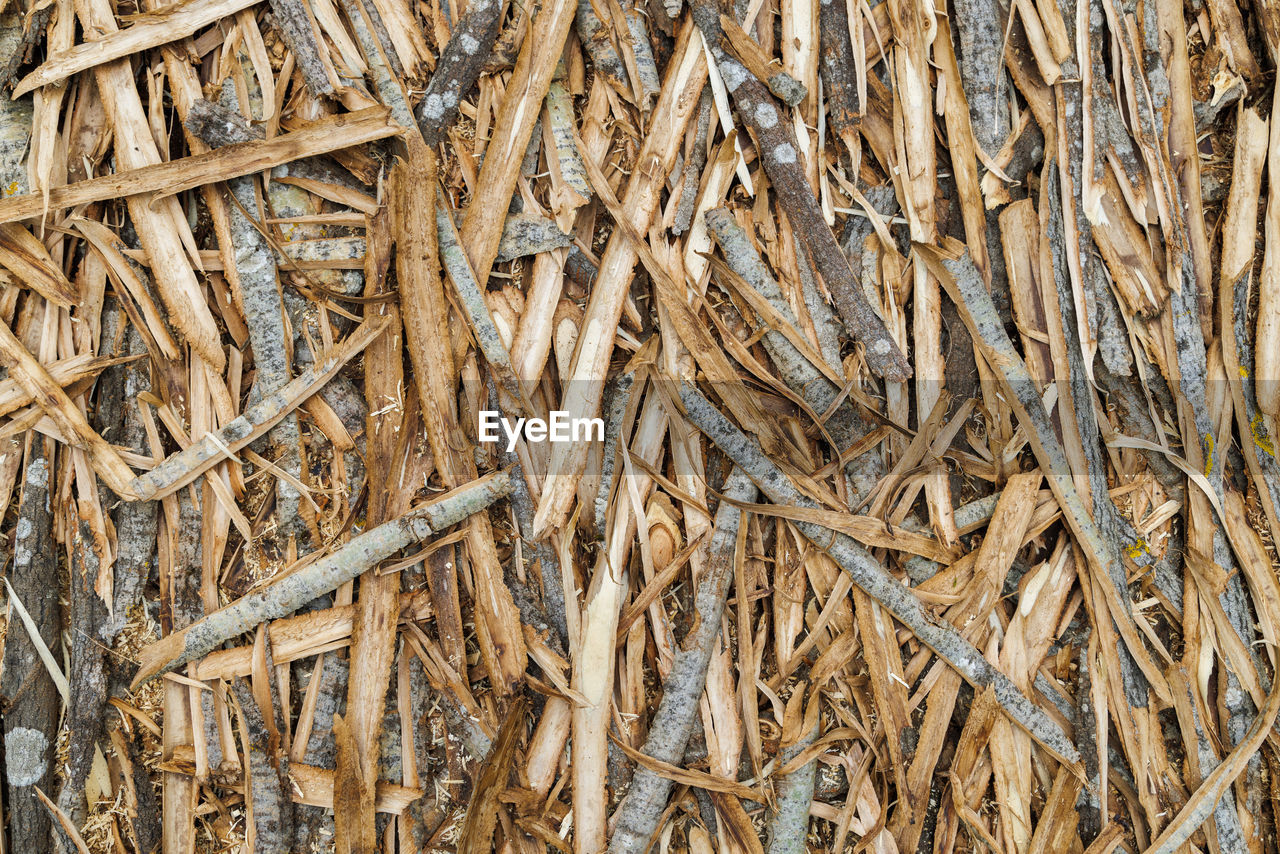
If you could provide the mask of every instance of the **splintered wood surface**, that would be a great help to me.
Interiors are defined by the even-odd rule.
[[[1278,851],[1280,582],[1280,180],[1280,5],[1274,0],[541,0],[0,0],[0,720],[3,724],[0,854],[187,854],[223,852],[847,854],[1261,854]]]

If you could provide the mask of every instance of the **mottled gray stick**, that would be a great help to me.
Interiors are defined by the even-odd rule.
[[[315,23],[312,18],[308,4],[299,0],[268,0],[279,33],[293,55],[298,69],[307,88],[316,96],[333,95],[334,88],[321,58]]]
[[[1117,596],[1129,600],[1127,572],[1120,558],[1121,542],[1133,550],[1137,545],[1137,536],[1130,523],[1121,516],[1110,495],[1094,406],[1094,392],[1076,330],[1078,323],[1066,248],[1065,213],[1057,182],[1048,181],[1045,193],[1048,208],[1046,238],[1051,247],[1055,288],[1058,301],[1061,326],[1064,332],[1067,375],[1058,377],[1059,389],[1069,399],[1083,453],[1094,527],[1102,547],[1107,548],[1110,559],[1104,566]],[[1147,706],[1146,688],[1141,674],[1136,672],[1132,649],[1123,648],[1118,651],[1121,669],[1120,675],[1129,703],[1137,708]],[[1078,227],[1089,228],[1087,221],[1078,216]]]
[[[28,193],[26,161],[31,129],[33,104],[30,97],[11,99],[6,92],[0,91],[0,179],[7,195],[11,187],[15,195]],[[21,36],[22,15],[11,12],[0,15],[0,78],[7,77],[10,51],[17,51],[17,41]]]
[[[384,53],[381,44],[373,30],[373,16],[377,10],[366,9],[359,0],[342,0],[342,6],[361,50],[365,57],[379,100],[389,108],[396,123],[405,128],[418,128],[398,77],[389,65],[388,55],[395,55],[395,50]]]
[[[958,65],[970,113],[974,139],[988,156],[995,157],[1009,132],[1009,116],[1001,85],[1004,73],[1001,58],[1004,35],[1010,10],[998,0],[955,0],[955,13],[952,17],[959,41]]]
[[[631,401],[635,380],[635,372],[622,372],[606,385],[603,414],[605,421],[605,437],[601,460],[601,475],[594,502],[594,531],[602,537],[607,530],[607,513],[618,466],[617,453],[623,427],[623,419]]]
[[[599,272],[598,264],[579,248],[575,245],[570,247],[565,263],[564,273],[575,283],[588,290],[592,287]]]
[[[361,0],[363,6],[366,11],[369,23],[391,71],[398,79],[407,76],[399,55],[392,41],[390,34],[374,0]]]
[[[16,851],[47,851],[51,844],[50,814],[37,798],[33,787],[51,791],[54,781],[54,752],[61,704],[58,689],[31,638],[25,621],[19,620],[11,602],[0,677],[0,701],[3,705],[5,779],[7,786],[6,808],[10,840]],[[11,591],[28,613],[46,649],[58,650],[61,627],[56,549],[52,548],[51,510],[49,502],[50,468],[44,449],[45,439],[32,431],[18,511],[12,562],[7,575]]]
[[[1121,429],[1127,434],[1157,445],[1161,439],[1152,420],[1151,411],[1143,392],[1143,382],[1136,373],[1128,376],[1117,375],[1104,365],[1095,365],[1095,376],[1119,420]],[[1166,493],[1180,500],[1183,494],[1185,476],[1165,455],[1153,450],[1141,449],[1148,467]]]
[[[131,484],[139,501],[162,498],[194,480],[228,454],[235,452],[266,432],[327,382],[339,369],[386,329],[387,323],[380,321],[369,321],[326,355],[277,392],[264,397],[218,431],[207,434],[184,449],[170,456],[150,471],[137,477]]]
[[[1087,785],[1081,788],[1076,804],[1078,819],[1078,829],[1082,842],[1087,845],[1091,843],[1101,830],[1101,800],[1099,756],[1097,740],[1097,710],[1093,701],[1091,659],[1092,648],[1086,638],[1081,641],[1077,660],[1079,669],[1076,690],[1076,710],[1074,717],[1076,743],[1080,751]]]
[[[143,591],[148,579],[157,544],[158,506],[153,502],[120,502],[114,516],[116,535],[116,559],[113,569],[113,589],[114,601],[108,634],[113,640],[120,634],[129,618],[129,611],[143,605]],[[139,394],[150,391],[152,386],[148,366],[144,361],[110,367],[99,380],[101,394],[117,384],[121,385],[119,418],[103,418],[100,431],[106,440],[140,454],[149,453],[142,411],[136,404]],[[123,327],[124,353],[145,355],[146,347],[136,327],[124,322],[123,311],[115,314]],[[104,322],[104,341],[108,333]],[[118,668],[117,659],[112,659],[114,667]]]
[[[313,667],[310,678],[321,680],[312,720],[312,728],[301,760],[303,764],[330,769],[335,767],[335,749],[332,727],[335,714],[345,714],[346,695],[349,667],[347,660],[332,653],[323,656],[323,663],[318,672]],[[316,807],[295,805],[295,823],[294,830],[295,850],[305,852],[324,849],[324,845],[332,843],[334,831],[333,811]]]
[[[501,457],[503,465],[509,469],[513,485],[510,500],[522,548],[527,550],[526,562],[537,559],[541,594],[540,608],[546,622],[554,631],[551,644],[559,654],[569,649],[566,608],[559,556],[553,544],[548,540],[533,541],[527,537],[532,528],[536,508],[528,487],[518,453],[504,450]],[[496,387],[489,383],[490,409],[503,409]],[[510,584],[514,596],[517,588]]]
[[[437,64],[424,97],[414,113],[423,138],[430,147],[447,138],[448,129],[453,125],[461,103],[477,80],[498,36],[502,18],[502,4],[497,0],[472,0],[467,6],[467,12],[457,24]]]
[[[1188,422],[1202,443],[1204,473],[1220,504],[1224,499],[1225,450],[1229,442],[1215,443],[1217,417],[1209,411],[1207,350],[1197,312],[1196,284],[1189,252],[1183,260],[1182,288],[1171,289],[1169,301],[1178,367],[1177,400],[1183,422]],[[1249,595],[1224,530],[1224,519],[1212,525],[1212,559],[1228,576],[1218,600],[1239,641],[1249,653],[1248,667],[1257,675],[1266,673],[1256,642],[1257,634]],[[1226,686],[1220,701],[1228,714],[1225,729],[1231,746],[1239,746],[1246,737],[1258,711],[1237,672],[1238,665],[1229,659],[1223,662]],[[1261,755],[1254,755],[1248,760],[1245,770],[1241,809],[1247,814],[1258,815],[1262,808]],[[1194,533],[1188,528],[1188,544],[1196,549]],[[1255,822],[1251,843],[1256,843],[1258,830]],[[1211,520],[1213,511],[1206,506],[1207,523]]]
[[[722,501],[716,511],[714,532],[707,548],[707,560],[694,602],[696,613],[694,627],[676,649],[671,670],[664,682],[662,699],[651,723],[642,752],[660,761],[672,764],[681,763],[693,729],[699,702],[704,690],[710,661],[720,637],[723,613],[732,576],[742,513],[737,503],[752,503],[756,497],[756,484],[740,469],[735,467],[725,484],[724,493],[729,500]],[[629,789],[613,818],[615,830],[609,844],[609,854],[644,854],[662,815],[674,782],[641,765],[636,770]]]
[[[776,801],[767,826],[768,843],[765,849],[766,854],[804,854],[807,850],[807,835],[809,826],[810,808],[815,788],[818,762],[816,756],[798,769],[779,778],[776,783]],[[806,734],[795,744],[783,750],[777,759],[784,765],[799,755],[816,740],[820,729],[816,723],[812,730]]]
[[[1069,525],[1086,554],[1113,583],[1126,577],[1118,546],[1102,534],[1075,487],[1065,452],[1027,368],[1006,332],[980,274],[967,254],[954,260],[943,258],[935,264],[933,250],[918,247],[958,308],[964,322],[994,368],[1004,388]],[[1162,699],[1168,699],[1168,687],[1160,669],[1145,649],[1133,617],[1127,586],[1122,584],[1115,592],[1115,600],[1107,603],[1121,638],[1146,680]]]
[[[332,554],[278,579],[262,590],[243,597],[191,625],[148,646],[139,655],[140,669],[132,684],[136,687],[148,679],[207,654],[220,644],[265,622],[285,616],[361,574],[409,544],[422,540],[482,510],[511,491],[509,473],[498,472],[478,479],[435,500],[354,538]]]
[[[1180,849],[1183,842],[1211,817],[1214,821],[1218,846],[1221,851],[1242,853],[1250,850],[1241,825],[1230,777],[1223,779],[1227,766],[1219,761],[1215,747],[1209,739],[1192,694],[1193,686],[1184,683],[1185,697],[1197,739],[1195,760],[1205,778],[1192,801],[1183,806],[1176,819],[1168,824],[1155,843],[1148,848],[1146,854],[1157,852],[1169,854]],[[1259,718],[1254,721],[1254,727],[1271,725]],[[1273,710],[1271,716],[1272,721],[1275,715]]]
[[[581,160],[581,154],[574,138],[576,123],[573,100],[566,85],[562,61],[548,90],[546,105],[547,125],[558,162],[561,178],[568,187],[585,201],[590,199],[592,194],[590,183]]]
[[[210,147],[215,148],[265,138],[265,133],[261,127],[252,124],[236,109],[201,98],[193,102],[183,123],[187,130]]]
[[[578,9],[575,24],[580,41],[587,50],[597,75],[623,96],[630,96],[629,80],[623,59],[612,41],[612,30],[601,19],[608,20],[608,10],[603,10],[603,16],[597,14],[592,0],[578,0]],[[595,0],[603,4],[610,0]]]
[[[275,252],[255,219],[259,209],[255,177],[242,176],[226,182],[235,204],[228,205],[229,225],[236,276],[239,282],[246,324],[256,369],[252,400],[280,391],[292,379],[284,307]],[[267,457],[295,481],[302,482],[305,470],[303,445],[297,415],[291,412],[269,431],[268,438],[272,451]],[[310,531],[300,515],[301,494],[290,478],[278,477],[276,481],[275,514],[282,543],[293,537],[309,552]],[[229,79],[223,83],[222,107],[232,114],[237,100],[233,83]]]
[[[409,728],[412,734],[412,745],[404,745],[405,751],[412,750],[419,777],[418,783],[425,783],[432,758],[432,724],[435,712],[434,692],[428,682],[422,662],[416,655],[412,655],[406,645],[402,643],[397,656],[408,656],[408,707],[410,714]],[[448,803],[447,787],[432,787],[436,790],[412,802],[400,818],[401,850],[424,851],[429,850],[431,837],[443,821]],[[418,577],[412,580],[405,578],[406,583],[426,583],[416,566],[412,571]]]
[[[710,87],[704,87],[700,100],[692,149],[687,153],[681,177],[682,187],[681,194],[672,228],[673,233],[681,235],[690,228],[696,204],[700,180],[707,156],[707,142],[713,99]]]
[[[661,91],[661,78],[655,60],[649,37],[645,15],[638,9],[634,0],[619,0],[619,5],[623,12],[630,39],[630,46],[635,64],[641,112],[647,113],[651,105]]]
[[[705,218],[709,230],[719,244],[731,270],[769,302],[782,318],[797,329],[798,323],[779,286],[746,234],[727,209],[717,208],[707,212]],[[787,385],[804,399],[807,405],[818,414],[824,414],[840,396],[841,390],[829,379],[779,330],[771,329],[764,334],[763,343]],[[845,467],[851,488],[851,505],[856,506],[870,494],[884,474],[883,458],[875,451],[860,455]],[[867,435],[871,428],[847,397],[824,424],[842,451]]]
[[[294,813],[288,769],[288,759],[283,751],[273,750],[263,711],[259,707],[246,681],[237,677],[231,685],[248,745],[247,768],[248,805],[255,838],[254,854],[287,854],[293,850]]]
[[[87,519],[77,513],[72,522],[68,593],[69,653],[67,669],[70,694],[62,724],[68,733],[66,758],[62,765],[62,784],[57,797],[57,805],[77,827],[83,825],[88,816],[89,805],[85,790],[99,742],[105,734],[108,677],[107,656],[123,620],[109,621],[107,604],[96,590],[103,567],[93,528]],[[103,376],[93,417],[94,427],[105,437],[108,429],[124,422],[124,409],[138,409],[127,404],[122,375]],[[103,335],[118,335],[127,318],[114,301],[105,306],[103,314]],[[115,497],[101,482],[96,486],[101,504],[109,507]],[[139,573],[138,567],[119,567],[109,570],[115,577]],[[121,502],[121,508],[142,508],[144,504]],[[142,544],[121,542],[126,549],[138,549]],[[117,366],[117,371],[135,366]],[[145,573],[150,566],[144,565],[140,572]],[[154,503],[146,503],[154,512]]]
[[[867,550],[847,536],[810,522],[795,522],[796,528],[816,546],[828,554],[858,585],[975,688],[991,686],[1003,710],[1036,741],[1077,772],[1080,755],[1056,722],[1023,695],[1010,679],[994,667],[951,624],[939,624],[910,590],[888,573],[882,564]],[[765,495],[777,505],[816,509],[818,505],[800,493],[788,476],[763,454],[760,448],[708,402],[691,384],[681,386],[681,398],[690,421],[747,473]]]
[[[495,262],[504,262],[568,246],[572,243],[572,236],[561,231],[555,222],[547,217],[536,213],[523,212],[508,215],[503,227],[502,235]]]
[[[480,285],[477,281],[450,214],[451,208],[443,192],[437,187],[436,215],[438,235],[437,251],[442,265],[454,289],[476,339],[477,345],[491,369],[498,384],[514,404],[518,405],[522,413],[528,412],[519,381],[512,366],[510,354],[493,320]]]

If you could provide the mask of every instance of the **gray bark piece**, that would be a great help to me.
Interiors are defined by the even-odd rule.
[[[52,843],[50,814],[34,795],[33,786],[49,793],[54,785],[54,746],[62,702],[56,687],[24,625],[11,607],[0,678],[0,698],[5,744],[6,811],[9,824],[9,837],[15,851],[46,851]],[[7,581],[38,628],[46,648],[58,650],[61,627],[56,550],[52,546],[52,519],[49,501],[50,469],[42,437],[34,436],[28,453],[16,528],[14,548]]]
[[[995,156],[1011,130],[1005,95],[1002,46],[1010,12],[1003,0],[956,0],[952,18],[959,44],[958,65],[970,112],[972,131],[979,146],[990,156]]]
[[[467,7],[466,13],[453,29],[453,34],[441,55],[423,99],[414,113],[418,126],[427,145],[433,146],[445,139],[449,128],[454,124],[461,102],[469,93],[478,78],[498,36],[502,19],[502,4],[497,0],[473,0]]]
[[[1145,169],[1134,146],[1133,138],[1126,127],[1111,87],[1107,82],[1113,77],[1108,71],[1104,51],[1111,52],[1110,39],[1097,38],[1089,40],[1091,70],[1095,84],[1091,92],[1091,114],[1095,151],[1114,155],[1124,174],[1121,179],[1127,179],[1136,186],[1141,186],[1145,179]],[[1106,26],[1106,16],[1100,0],[1089,0],[1089,32],[1101,34]],[[1094,179],[1101,179],[1108,161],[1100,156],[1094,162]],[[1074,30],[1074,20],[1067,25]]]
[[[1178,385],[1179,400],[1189,406],[1197,437],[1217,436],[1207,402],[1207,355],[1198,315],[1197,292],[1190,253],[1183,260],[1183,280],[1181,289],[1171,289],[1169,309],[1172,315],[1180,381]],[[1222,520],[1217,520],[1213,534],[1213,560],[1229,574],[1225,589],[1219,596],[1219,601],[1230,623],[1250,655],[1255,672],[1261,676],[1266,670],[1258,654],[1257,635],[1247,591],[1225,534]],[[1221,699],[1229,715],[1224,728],[1231,746],[1237,745],[1245,738],[1258,710],[1227,661],[1222,665],[1226,672],[1226,689]],[[1228,442],[1210,444],[1204,448],[1206,460],[1205,475],[1221,503],[1224,495],[1224,450]],[[1244,791],[1249,795],[1243,808],[1256,816],[1261,809],[1261,756],[1257,753],[1250,759],[1243,776]],[[1211,769],[1204,766],[1203,774]]]
[[[316,97],[334,95],[334,89],[320,56],[320,47],[317,41],[316,29],[307,4],[298,0],[268,0],[277,30],[293,55],[297,66],[308,89]]]
[[[534,558],[538,563],[541,597],[540,607],[550,627],[555,630],[552,646],[561,654],[568,649],[568,634],[566,608],[559,556],[551,543],[545,539],[534,542],[526,538],[532,530],[536,509],[528,488],[517,453],[503,451],[503,462],[510,468],[513,487],[510,499],[527,561]],[[496,389],[491,385],[490,401],[493,408],[498,408]],[[517,591],[512,587],[513,596]]]
[[[450,206],[442,191],[437,187],[436,219],[438,256],[473,332],[479,349],[488,363],[497,383],[508,396],[511,404],[520,403],[522,410],[524,398],[519,381],[512,366],[510,353],[493,320],[480,283],[476,279],[450,214]]]
[[[1158,445],[1161,438],[1157,433],[1147,402],[1143,394],[1141,381],[1136,373],[1125,376],[1115,374],[1105,365],[1094,374],[1119,420],[1123,431],[1127,434]],[[1154,451],[1143,451],[1148,467],[1166,492],[1180,498],[1183,493],[1184,474],[1162,454]]]
[[[1205,803],[1202,808],[1211,808],[1211,812],[1206,814],[1198,821],[1191,823],[1191,827],[1197,826],[1212,815],[1216,829],[1218,846],[1221,851],[1242,854],[1249,850],[1239,818],[1233,788],[1228,786],[1220,799],[1213,803]],[[1199,764],[1202,778],[1207,777],[1220,762],[1213,746],[1205,732],[1204,723],[1201,719],[1188,685],[1188,695],[1186,699],[1192,715],[1197,739],[1197,751],[1196,760]]]
[[[1243,440],[1253,442],[1255,452],[1273,507],[1280,511],[1280,463],[1274,438],[1268,434],[1265,422],[1257,403],[1254,349],[1251,345],[1248,310],[1250,294],[1251,271],[1246,271],[1233,286],[1233,321],[1238,363],[1241,370],[1242,380],[1240,384],[1245,406],[1245,414],[1249,427],[1248,434]]]
[[[154,564],[157,538],[158,508],[156,502],[119,502],[114,515],[116,534],[116,559],[113,569],[113,606],[107,636],[114,639],[125,626],[131,609],[143,605],[143,592]],[[120,419],[101,424],[102,435],[109,441],[139,453],[150,453],[140,407],[135,404],[139,394],[151,391],[150,375],[145,361],[109,368],[100,380],[101,386],[117,382],[122,383]],[[133,355],[146,354],[146,347],[137,329],[131,324],[125,324],[123,352]]]
[[[655,61],[644,14],[637,8],[634,0],[619,0],[626,22],[636,66],[641,110],[646,113],[661,91],[661,77]]]
[[[15,81],[17,71],[29,51],[41,38],[54,11],[54,5],[32,3],[29,14],[14,11],[0,19],[0,89],[8,90]]]
[[[141,671],[134,684],[171,670],[208,653],[227,640],[251,630],[260,623],[286,616],[319,596],[335,589],[411,543],[420,541],[482,510],[511,491],[510,477],[506,472],[500,472],[455,490],[451,494],[355,537],[334,552],[256,592],[243,597],[204,618],[181,633],[171,635],[147,648],[154,654],[163,656]]]
[[[561,231],[554,221],[539,214],[527,213],[510,214],[505,221],[495,262],[504,262],[568,246],[572,243],[572,236]]]
[[[549,88],[546,103],[546,113],[562,180],[572,190],[585,200],[590,199],[593,193],[574,137],[576,126],[573,99],[565,84],[562,60]]]
[[[171,584],[169,593],[173,631],[177,631],[200,619],[204,613],[201,586],[203,561],[202,556],[202,505],[198,488],[182,488],[177,494],[179,509],[175,554],[172,563]]]
[[[843,331],[843,326],[832,307],[822,294],[809,266],[805,263],[802,270],[803,301],[814,325],[821,354],[824,360],[833,367],[840,367],[842,363],[840,355],[840,342]]]
[[[859,103],[856,79],[856,61],[853,55],[847,4],[838,0],[821,0],[819,7],[820,71],[832,127],[837,137],[856,139],[864,105]]]
[[[382,18],[373,0],[361,0],[363,7],[367,13],[369,23],[376,37],[392,73],[399,78],[404,78],[406,74],[399,55],[392,42],[384,20]]]
[[[281,751],[272,751],[264,717],[246,681],[237,677],[231,686],[241,713],[241,724],[245,732],[249,746],[247,758],[248,784],[251,795],[251,813],[256,839],[254,854],[290,854],[293,850],[294,805],[291,799],[287,756]]]
[[[629,95],[629,79],[623,60],[612,41],[611,28],[606,25],[597,14],[591,0],[578,0],[578,9],[575,24],[579,39],[590,55],[595,71],[616,90],[625,95]]]
[[[302,760],[304,764],[330,769],[337,765],[332,727],[335,714],[345,714],[346,691],[341,689],[348,681],[349,666],[347,660],[330,653],[325,655],[320,673],[315,673],[310,677],[321,679],[321,686],[313,716],[312,728]],[[298,805],[295,809],[294,850],[301,852],[324,851],[334,843],[334,819],[332,810]]]
[[[285,327],[285,313],[274,250],[251,217],[259,211],[254,177],[246,176],[228,180],[227,186],[236,203],[228,205],[230,230],[236,268],[256,371],[252,400],[275,393],[289,383],[291,375]],[[305,477],[300,427],[296,414],[290,413],[267,434],[270,447],[268,459],[299,482]],[[310,532],[300,515],[301,496],[296,486],[287,479],[279,476],[276,480],[276,516],[281,543],[295,537],[303,554],[310,550]],[[223,107],[230,113],[237,100],[229,79],[223,86]]]
[[[87,522],[77,517],[72,546],[69,599],[70,647],[68,674],[70,693],[64,724],[68,731],[66,760],[62,768],[62,783],[57,799],[58,806],[78,828],[89,816],[85,788],[99,739],[103,735],[108,684],[105,654],[106,607],[94,589],[100,567],[100,556],[95,552],[93,534]]]
[[[607,511],[617,473],[618,463],[617,455],[619,442],[621,438],[623,418],[630,403],[635,381],[635,373],[625,372],[617,375],[606,384],[605,401],[602,414],[605,420],[605,439],[602,451],[600,483],[594,501],[594,531],[601,536],[607,531]]]
[[[426,677],[422,663],[415,654],[409,658],[409,684],[411,697],[410,708],[413,714],[412,729],[414,734],[413,747],[420,780],[427,785],[433,758],[429,749],[433,703],[433,693]],[[401,817],[413,850],[427,851],[430,839],[440,825],[445,816],[439,794],[431,793],[412,802]],[[403,645],[399,654],[408,655]],[[428,785],[429,792],[437,788]]]
[[[956,527],[961,531],[981,524],[990,519],[994,513],[1000,494],[996,493],[954,508],[953,516]],[[903,562],[909,579],[915,584],[919,584],[935,575],[941,568],[940,564],[922,556],[912,555]],[[911,516],[902,522],[903,529],[933,537],[934,533],[929,525],[915,516]]]
[[[398,80],[398,74],[389,63],[399,64],[395,50],[384,50],[375,29],[380,18],[370,2],[368,7],[361,5],[361,0],[342,0],[341,4],[356,40],[364,56],[379,100],[391,110],[392,117],[402,128],[416,128],[417,125]]]
[[[1082,843],[1087,846],[1096,838],[1102,827],[1099,752],[1096,738],[1097,714],[1092,701],[1092,673],[1088,652],[1088,644],[1082,640],[1077,658],[1078,676],[1076,695],[1075,726],[1076,741],[1082,758],[1082,764],[1088,785],[1082,788],[1077,797],[1076,808],[1079,819],[1078,828]]]
[[[696,206],[698,192],[701,175],[707,159],[707,143],[713,99],[710,88],[706,86],[701,93],[692,149],[689,151],[681,173],[682,190],[672,227],[673,234],[682,235],[689,229]]]
[[[1084,359],[1078,337],[1074,334],[1078,321],[1066,257],[1062,207],[1056,182],[1049,182],[1048,193],[1049,204],[1047,238],[1052,248],[1054,277],[1067,352],[1069,375],[1065,391],[1073,402],[1078,434],[1081,438],[1088,468],[1087,474],[1092,500],[1093,520],[1114,559],[1106,566],[1115,592],[1129,600],[1127,573],[1119,556],[1121,544],[1136,552],[1137,536],[1130,523],[1121,516],[1110,497],[1094,406],[1095,396],[1085,370]],[[1147,683],[1138,671],[1129,650],[1122,646],[1120,650],[1121,675],[1128,701],[1134,706],[1145,707],[1147,703]],[[1079,187],[1079,167],[1077,162],[1071,174]],[[1077,188],[1077,211],[1081,205]],[[1084,218],[1077,216],[1077,228]]]
[[[237,109],[204,99],[198,99],[193,102],[183,123],[187,130],[211,148],[218,148],[229,145],[265,138],[265,133],[262,128],[249,123]]]

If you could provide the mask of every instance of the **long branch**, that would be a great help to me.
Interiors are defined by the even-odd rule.
[[[275,581],[264,589],[241,598],[185,628],[146,647],[139,655],[140,668],[133,682],[134,688],[149,679],[209,653],[223,642],[252,629],[257,624],[283,617],[356,577],[409,544],[422,540],[482,510],[511,491],[510,476],[504,471],[484,477],[354,538],[335,552]]]
[[[1071,768],[1078,770],[1079,753],[1056,722],[1021,693],[1011,680],[993,666],[953,626],[937,624],[913,593],[888,573],[878,559],[851,538],[810,522],[796,521],[796,528],[815,545],[829,555],[858,585],[975,688],[992,686],[1003,710],[1034,739]],[[758,446],[718,411],[692,385],[682,385],[680,395],[690,421],[755,481],[760,490],[776,504],[817,510],[819,506],[802,494],[787,475],[765,456]]]

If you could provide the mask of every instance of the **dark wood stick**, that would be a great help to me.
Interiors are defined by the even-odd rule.
[[[461,103],[476,82],[492,50],[500,29],[503,4],[497,0],[473,0],[455,28],[437,64],[423,99],[416,108],[414,114],[423,137],[430,147],[445,139],[449,128],[453,126]]]
[[[307,88],[316,96],[328,96],[333,94],[335,89],[324,63],[321,58],[316,25],[307,3],[296,0],[268,0],[280,36],[293,54],[297,67]]]
[[[797,143],[788,121],[765,86],[740,62],[725,52],[721,45],[723,35],[718,10],[711,0],[700,0],[693,5],[693,16],[702,33],[733,101],[736,112],[755,137],[760,158],[778,199],[779,205],[790,220],[815,270],[821,277],[851,333],[864,344],[867,365],[878,375],[894,381],[904,381],[912,375],[911,366],[863,291],[825,220],[813,191],[806,180]]]
[[[52,827],[49,813],[37,798],[34,789],[51,790],[54,780],[54,753],[61,701],[57,687],[29,633],[26,620],[19,620],[11,601],[9,629],[5,641],[0,685],[5,743],[6,808],[10,841],[15,850],[37,851],[50,849]],[[61,629],[56,550],[51,547],[50,467],[43,437],[33,436],[27,455],[12,562],[7,575],[11,597],[22,604],[46,649],[57,649]]]

